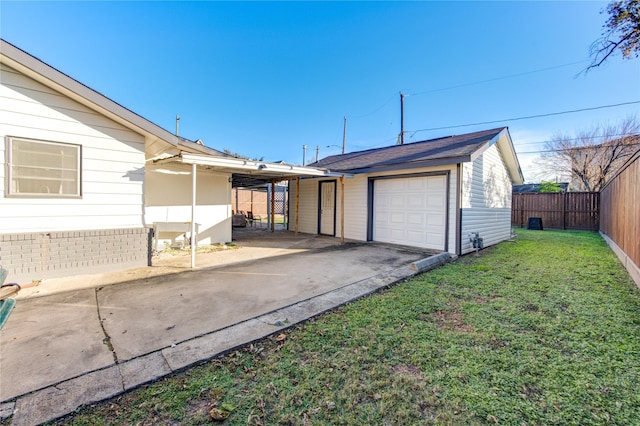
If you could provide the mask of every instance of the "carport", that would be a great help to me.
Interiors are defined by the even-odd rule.
[[[294,232],[298,233],[298,218],[299,188],[300,178],[309,177],[339,177],[343,186],[345,174],[339,173],[333,173],[326,169],[303,166],[298,166],[281,163],[272,163],[239,158],[228,156],[220,156],[196,154],[182,152],[177,155],[155,160],[154,164],[175,164],[190,165],[192,178],[191,185],[191,236],[196,234],[195,212],[196,208],[197,172],[199,168],[218,172],[231,174],[231,186],[237,188],[241,187],[248,188],[269,184],[272,186],[272,211],[273,207],[274,188],[276,183],[285,180],[296,182],[296,206],[294,220]],[[195,267],[196,238],[191,238],[191,268]],[[344,241],[344,233],[342,233],[340,241]],[[274,225],[272,221],[272,231],[274,231]]]

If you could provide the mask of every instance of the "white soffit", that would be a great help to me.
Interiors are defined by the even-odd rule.
[[[205,167],[224,172],[266,176],[277,178],[283,178],[300,176],[313,177],[343,176],[343,174],[332,173],[327,170],[310,167],[273,163],[228,157],[223,157],[200,155],[182,152],[179,155],[153,161],[157,164],[175,163],[192,164]]]

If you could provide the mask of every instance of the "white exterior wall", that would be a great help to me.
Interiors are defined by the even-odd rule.
[[[468,236],[472,232],[479,232],[485,247],[492,245],[510,238],[511,232],[511,195],[512,187],[511,180],[497,145],[494,144],[472,162],[463,163],[462,168],[463,181],[462,188],[461,231],[461,248],[462,254],[474,251]]]
[[[145,220],[147,226],[152,226],[154,222],[191,222],[192,186],[191,166],[185,165],[157,165],[149,164],[146,169]],[[198,168],[196,176],[196,186],[197,190],[196,199],[195,222],[199,224],[198,245],[216,244],[222,242],[231,242],[232,238],[231,199],[232,189],[230,181],[230,174],[214,173]]]
[[[344,228],[344,238],[363,242],[367,240],[368,203],[368,177],[388,176],[401,177],[408,174],[442,172],[449,172],[448,251],[455,254],[456,246],[455,241],[456,219],[456,188],[457,182],[456,169],[455,165],[405,170],[401,170],[357,175],[352,178],[344,178],[345,191]],[[318,183],[321,179],[304,179],[300,181],[299,218],[299,232],[317,234],[318,208]],[[340,193],[341,187],[339,178],[337,178],[336,237],[341,236],[340,221],[341,208],[340,203],[341,197]],[[290,188],[291,192],[291,202],[290,211],[295,212],[295,185],[291,184]],[[294,217],[292,213],[292,225]],[[293,226],[289,227],[293,231]]]
[[[144,137],[60,94],[4,65],[0,65],[0,164],[0,174],[3,184],[0,190],[0,233],[88,230],[143,227],[143,207],[145,144]],[[6,197],[6,136],[20,137],[82,145],[82,197],[78,199]]]
[[[300,194],[298,202],[299,206],[298,221],[298,231],[304,233],[317,234],[318,226],[317,220],[318,208],[318,192],[319,188],[318,179],[300,179],[299,187]],[[289,183],[289,222],[289,230],[295,230],[296,185],[293,181]]]
[[[355,240],[366,241],[367,237],[367,203],[368,179],[366,175],[356,175],[352,178],[344,178],[345,190],[345,201],[344,218],[345,238]],[[341,235],[340,224],[340,184],[338,187],[337,236]]]

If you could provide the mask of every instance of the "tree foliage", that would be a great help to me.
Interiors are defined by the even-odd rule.
[[[563,190],[561,186],[557,183],[543,180],[540,184],[538,193],[555,193],[562,192]]]
[[[640,123],[636,117],[632,116],[621,121],[618,125],[596,126],[590,130],[578,132],[575,136],[562,134],[555,134],[546,145],[544,151],[536,162],[538,166],[548,174],[561,175],[570,179],[570,191],[598,192],[612,176],[617,172],[627,159],[640,150]]]
[[[617,0],[609,3],[606,9],[608,16],[607,22],[603,25],[603,31],[602,36],[592,44],[590,51],[592,62],[587,68],[587,70],[600,66],[606,59],[617,51],[621,53],[623,58],[628,59],[640,56],[640,0]]]

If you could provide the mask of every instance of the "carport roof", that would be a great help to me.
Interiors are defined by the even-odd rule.
[[[174,163],[189,164],[203,167],[224,173],[232,173],[232,187],[253,187],[298,177],[319,177],[340,176],[344,173],[331,173],[328,169],[292,165],[280,163],[272,163],[225,156],[209,155],[202,155],[183,152],[177,155],[153,161],[158,164]]]

